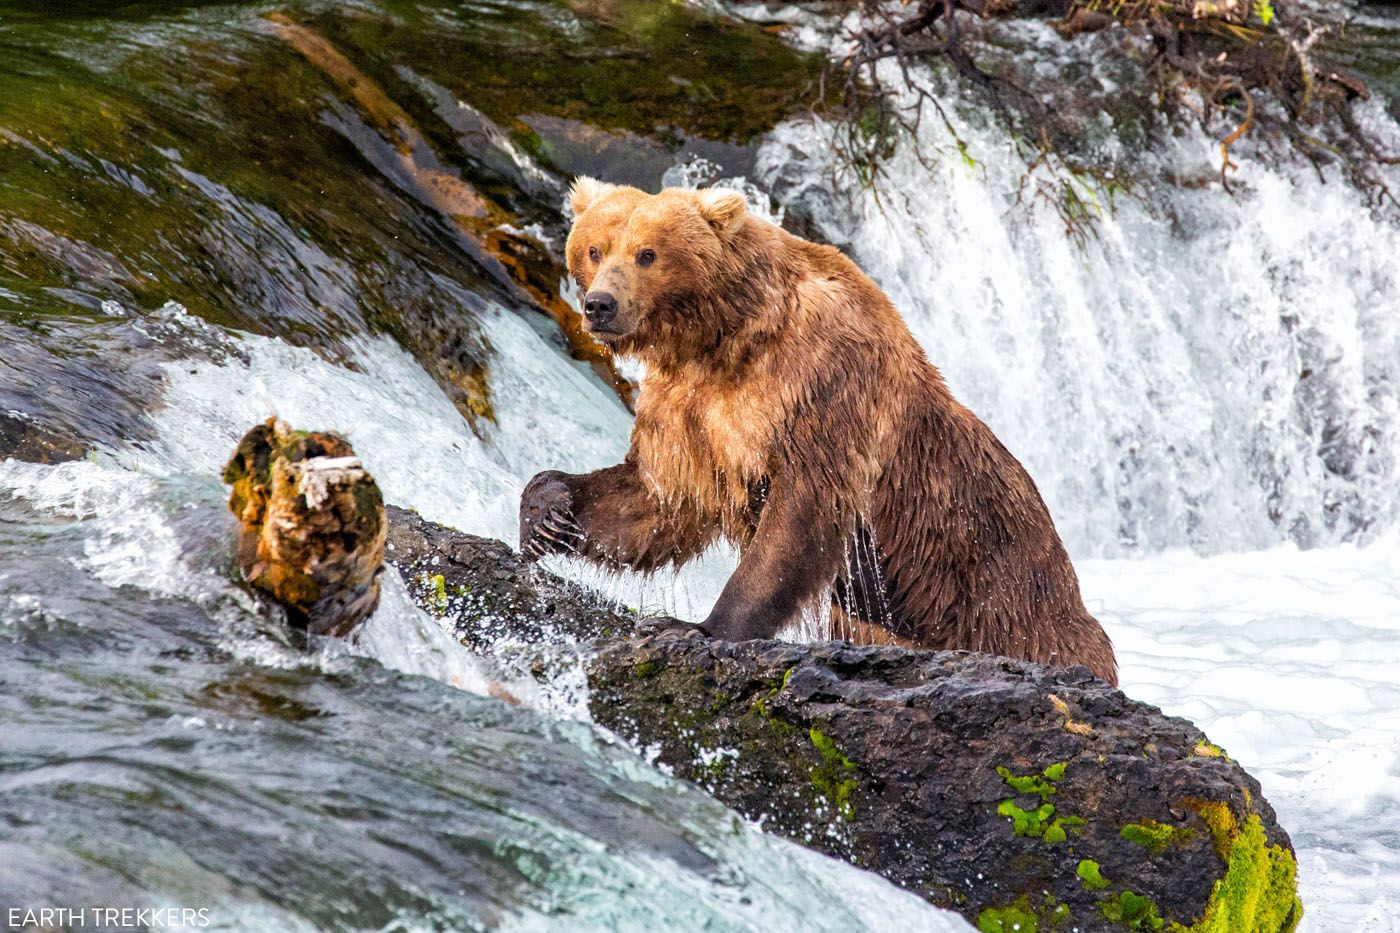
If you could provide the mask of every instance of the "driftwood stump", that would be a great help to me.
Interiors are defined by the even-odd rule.
[[[382,496],[373,478],[362,467],[349,444],[336,434],[296,431],[274,418],[246,433],[224,470],[223,479],[233,487],[228,506],[241,523],[235,557],[244,580],[283,605],[293,625],[316,635],[347,636],[378,607],[387,523]]]

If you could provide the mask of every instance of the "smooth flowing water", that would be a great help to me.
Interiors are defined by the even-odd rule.
[[[224,929],[966,929],[966,924],[866,874],[770,837],[590,727],[574,681],[514,708],[481,696],[486,667],[412,606],[396,576],[360,643],[296,652],[230,580],[230,530],[216,473],[244,429],[273,412],[300,426],[344,431],[392,501],[459,528],[512,540],[519,487],[539,468],[588,469],[619,458],[631,422],[615,380],[556,327],[564,181],[577,170],[644,184],[744,177],[757,204],[797,217],[849,251],[886,288],[951,384],[1030,468],[1078,562],[1086,597],[1117,643],[1126,692],[1195,720],[1259,778],[1297,844],[1308,930],[1392,929],[1400,891],[1400,667],[1394,646],[1400,623],[1400,441],[1395,384],[1400,375],[1400,232],[1344,184],[1283,163],[1243,162],[1239,195],[1162,183],[1101,213],[1095,236],[1081,243],[1054,216],[1010,203],[1027,165],[971,101],[953,109],[971,164],[929,125],[932,166],[897,152],[874,191],[833,194],[828,125],[792,111],[830,37],[811,25],[774,35],[685,7],[636,3],[386,3],[0,3],[0,426],[81,459],[56,465],[0,462],[0,906],[201,906]],[[702,616],[733,560],[722,553],[670,580],[610,579],[560,564],[626,601]],[[1152,154],[1158,177],[1210,174],[1217,141],[1197,131]],[[1050,62],[1075,53],[1047,31],[1025,41]],[[1379,97],[1367,119],[1395,131]]]

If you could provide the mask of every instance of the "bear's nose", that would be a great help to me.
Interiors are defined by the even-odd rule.
[[[590,323],[599,326],[605,325],[616,317],[618,305],[616,298],[610,293],[598,291],[587,293],[584,308],[585,316]]]

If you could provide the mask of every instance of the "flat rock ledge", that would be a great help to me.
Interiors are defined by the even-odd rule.
[[[451,607],[467,645],[479,650],[508,637],[523,645],[557,641],[561,632],[590,647],[587,664],[591,716],[677,776],[691,781],[765,829],[874,872],[938,905],[959,911],[981,931],[1193,930],[1213,933],[1293,930],[1301,917],[1292,846],[1256,781],[1191,723],[1130,699],[1080,668],[1064,670],[968,652],[931,652],[841,643],[721,642],[684,630],[649,633],[584,589],[525,563],[504,544],[435,526],[410,513],[391,508],[388,560],[399,567],[423,606],[442,615]]]

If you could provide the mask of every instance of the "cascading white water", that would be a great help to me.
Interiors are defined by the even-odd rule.
[[[1035,478],[1073,555],[1107,555],[1184,545],[1210,552],[1269,546],[1290,539],[1307,546],[1367,538],[1396,524],[1400,460],[1400,228],[1371,216],[1355,188],[1335,178],[1324,184],[1306,165],[1268,163],[1234,154],[1233,198],[1216,183],[1190,189],[1152,180],[1168,176],[1219,178],[1219,143],[1201,131],[1139,155],[1146,184],[1136,197],[1103,198],[1092,235],[1080,246],[1054,210],[1015,202],[1029,168],[1006,134],[972,99],[960,108],[957,88],[914,70],[915,77],[937,87],[971,164],[941,120],[924,119],[917,145],[934,164],[921,163],[907,143],[887,163],[873,190],[841,178],[829,124],[801,119],[776,129],[760,151],[756,179],[789,206],[801,205],[825,239],[841,245],[887,291],[958,397],[986,420]],[[1070,47],[1047,27],[1026,27],[1045,62],[1070,58]],[[1400,138],[1377,100],[1363,117],[1387,138]],[[902,81],[891,65],[890,86]]]
[[[613,394],[552,348],[521,318],[491,306],[481,316],[494,350],[490,384],[497,426],[484,421],[479,438],[431,378],[412,357],[387,338],[364,338],[353,343],[348,357],[354,369],[331,364],[311,350],[291,346],[281,340],[247,335],[224,337],[239,350],[231,359],[167,364],[164,403],[153,415],[158,439],[116,457],[123,465],[155,473],[217,473],[236,439],[252,425],[275,414],[293,424],[344,432],[375,476],[390,503],[417,509],[434,520],[513,542],[521,478],[548,468],[588,471],[617,461],[625,450],[630,418]],[[173,327],[189,329],[202,326],[177,305],[169,304],[155,314]]]

